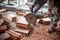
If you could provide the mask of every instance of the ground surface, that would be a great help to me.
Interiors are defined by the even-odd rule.
[[[26,37],[24,37],[20,40],[60,40],[60,33],[58,32],[54,32],[50,34],[47,32],[48,28],[48,26],[43,25],[39,27],[34,27],[34,29],[32,33],[31,32],[30,36]]]

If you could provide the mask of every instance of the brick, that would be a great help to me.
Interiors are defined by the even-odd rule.
[[[27,34],[28,35],[30,31],[30,29],[27,30],[18,28],[13,31],[15,31],[21,33]]]
[[[19,40],[21,39],[14,36],[13,37],[12,35],[11,40]]]
[[[0,25],[4,22],[3,19],[0,19]]]
[[[1,26],[0,27],[0,32],[5,32],[7,30],[7,26],[5,25]]]
[[[1,25],[1,26],[6,25],[8,29],[9,27],[9,23],[6,21],[4,21]]]
[[[25,18],[24,16],[17,16],[17,23],[27,24],[25,25],[29,24],[28,23]]]
[[[39,24],[43,24],[43,20],[39,20],[38,22]]]
[[[20,15],[21,16],[22,16],[27,13],[23,12],[22,12],[18,10],[16,10],[16,14]]]
[[[28,29],[29,28],[28,23],[24,17],[22,16],[18,16],[17,18],[17,22],[16,26],[19,28],[24,29]]]
[[[49,25],[51,20],[48,18],[42,18],[44,19],[39,19],[41,20],[37,23],[46,24],[44,25]]]
[[[9,14],[7,15],[7,19],[11,22],[16,22],[16,16],[17,15]]]
[[[43,21],[43,24],[48,25],[50,24],[50,21]]]
[[[29,29],[28,25],[19,23],[18,23],[15,25],[19,28],[28,30]]]
[[[7,31],[5,32],[11,35],[11,36],[17,38],[15,39],[19,39],[21,36],[21,34],[16,32],[12,30]],[[14,38],[13,37],[13,39],[14,39]]]

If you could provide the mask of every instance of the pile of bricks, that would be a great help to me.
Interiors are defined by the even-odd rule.
[[[18,16],[17,18],[16,27],[20,28],[15,30],[19,32],[21,32],[19,33],[29,34],[30,30],[29,28],[29,24],[24,17],[25,16]],[[19,30],[20,30],[21,31],[19,31]]]
[[[9,24],[8,26],[9,23],[7,21],[3,20],[2,15],[1,13],[0,16],[0,40],[6,40],[11,36],[9,34],[5,33],[9,28],[8,29]]]
[[[1,40],[20,40],[22,34],[29,35],[30,32],[30,28],[29,28],[30,26],[29,26],[29,23],[26,21],[26,19],[24,18],[24,16],[18,16],[18,15],[17,16],[13,14],[6,14],[5,16],[7,17],[4,17],[4,18],[2,17],[3,14],[0,14],[1,16],[0,16],[0,32],[1,34],[0,34],[0,38]],[[4,37],[3,35],[5,35]],[[2,33],[2,32],[4,32]],[[6,36],[6,37],[5,37]]]
[[[7,22],[2,19],[2,15],[1,13],[0,20],[0,32],[5,32],[8,28],[8,22]]]

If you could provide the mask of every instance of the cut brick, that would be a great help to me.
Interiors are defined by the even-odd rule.
[[[16,15],[10,14],[8,14],[7,17],[8,20],[12,22],[16,22]]]
[[[48,18],[44,18],[40,19],[41,20],[37,23],[43,23],[41,24],[49,25],[51,20]]]
[[[24,17],[22,16],[18,16],[17,19],[17,25],[15,25],[19,28],[24,29],[28,29],[29,28],[28,23]]]
[[[21,36],[21,34],[16,32],[12,30],[7,31],[5,32],[16,38],[20,38]]]
[[[22,12],[18,10],[16,10],[16,14],[20,15],[21,16],[25,16],[23,15],[27,13],[23,12]]]
[[[30,30],[31,29],[26,30],[17,28],[18,29],[13,30],[15,31],[26,34],[29,34]]]
[[[20,23],[18,23],[16,24],[18,28],[24,29],[28,30],[29,29],[28,25],[22,24]]]

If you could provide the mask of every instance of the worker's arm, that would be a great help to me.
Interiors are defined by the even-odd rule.
[[[52,9],[48,9],[48,12],[44,14],[44,17],[47,17],[52,15]]]
[[[46,0],[35,0],[32,6],[30,7],[31,11],[32,12],[35,13],[48,1]],[[33,8],[35,7],[34,12],[33,12]],[[39,6],[36,6],[37,5]]]
[[[51,14],[48,13],[46,14],[44,14],[43,17],[45,18],[49,16]]]
[[[32,13],[33,13],[33,9],[36,4],[37,4],[37,0],[34,0],[34,1],[30,8]]]

